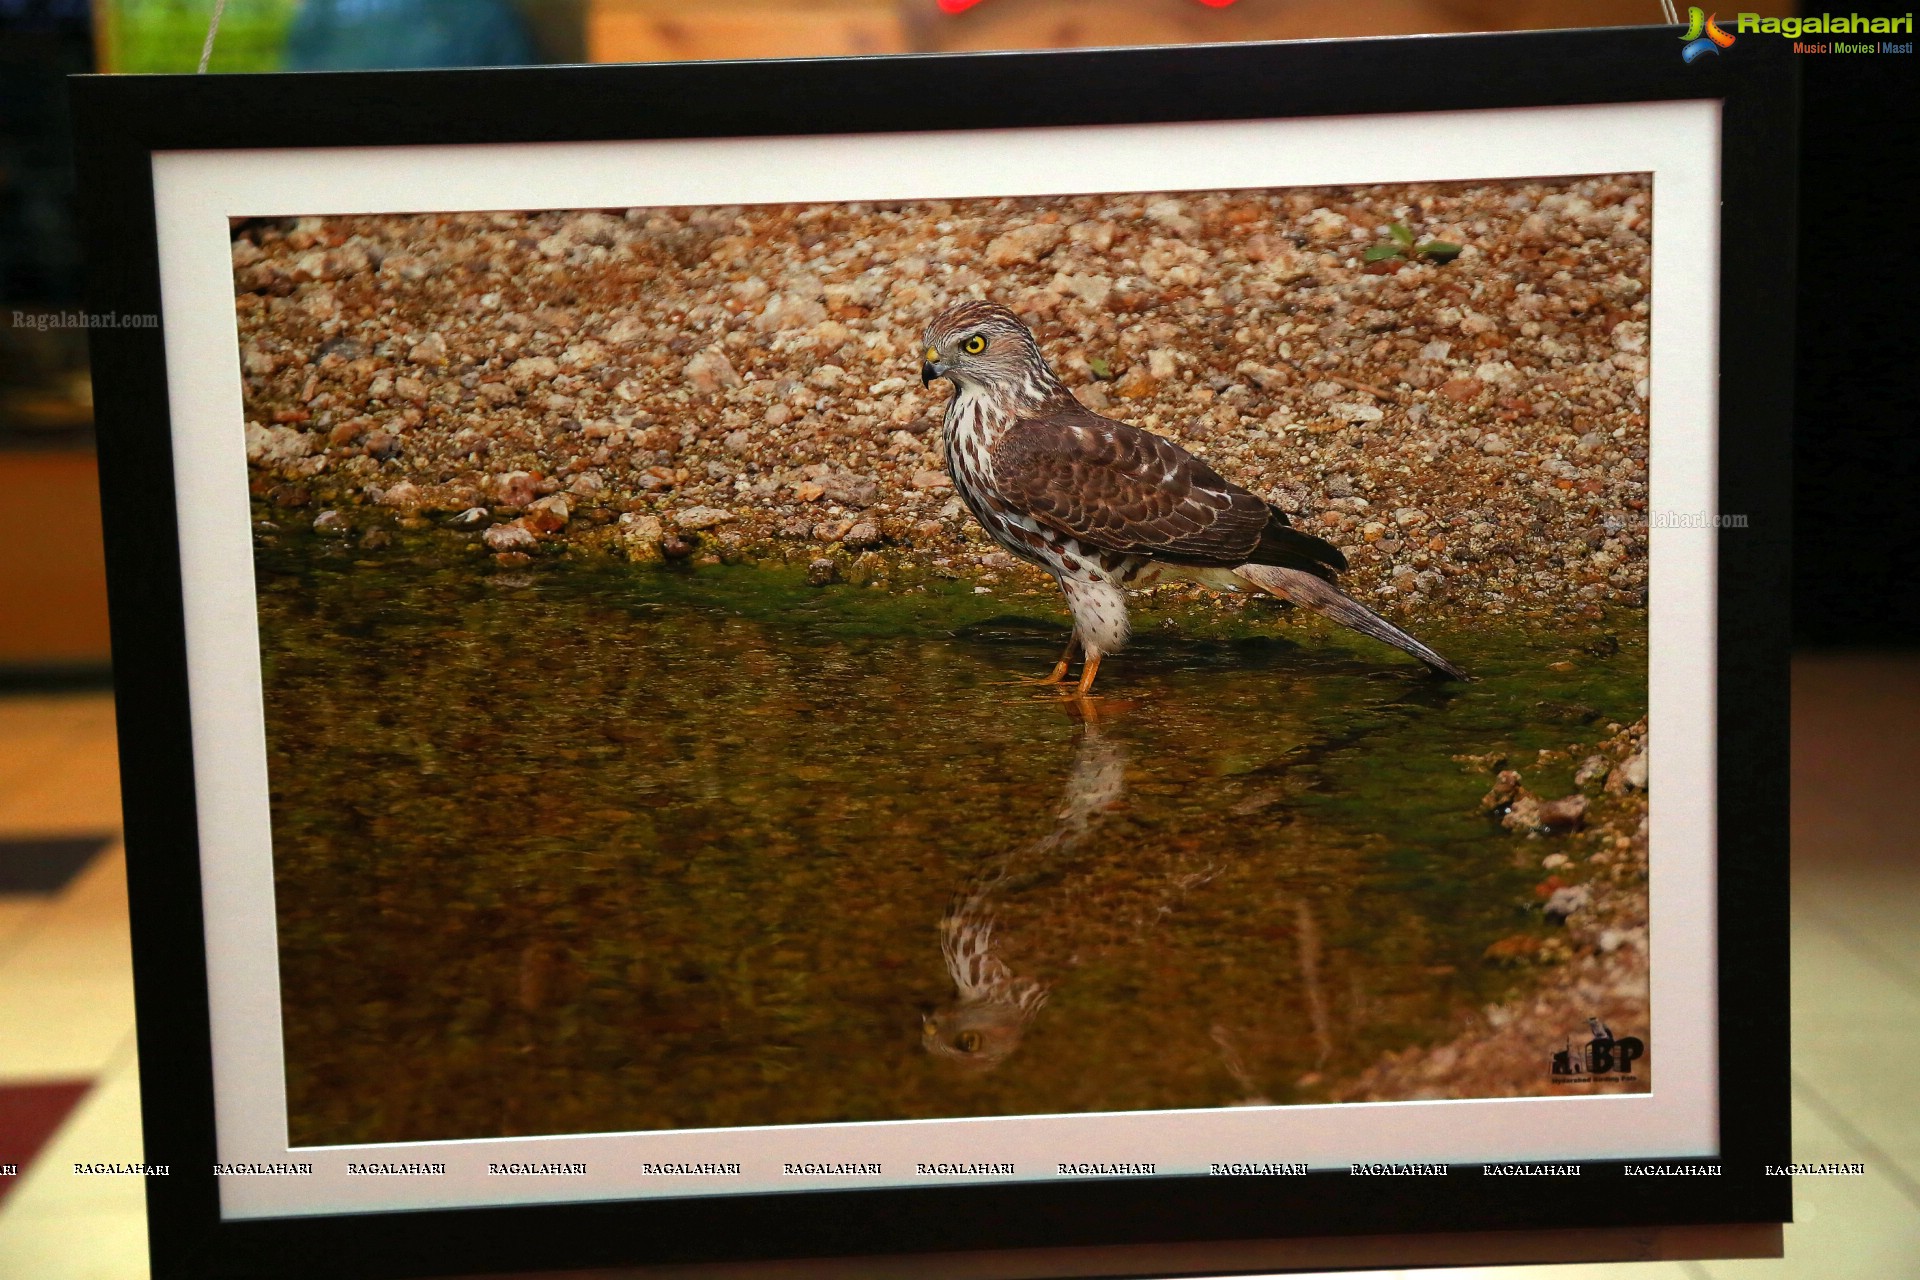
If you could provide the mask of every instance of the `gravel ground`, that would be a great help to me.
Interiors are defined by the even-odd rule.
[[[1433,615],[1592,618],[1645,606],[1650,187],[1644,174],[1519,182],[842,205],[309,218],[235,224],[233,254],[250,461],[264,520],[307,521],[378,550],[386,522],[446,524],[508,566],[555,553],[813,562],[821,579],[860,568],[902,582],[919,573],[989,582],[1037,577],[985,542],[948,487],[937,426],[945,384],[918,385],[916,340],[925,322],[953,299],[986,295],[1023,313],[1062,375],[1093,408],[1170,435],[1344,549],[1355,567],[1343,582],[1359,599]],[[1394,221],[1466,248],[1450,263],[1362,260]]]
[[[1643,718],[1590,748],[1542,752],[1528,766],[1544,778],[1574,767],[1574,792],[1553,800],[1534,795],[1502,752],[1462,760],[1467,767],[1490,772],[1492,785],[1481,806],[1516,837],[1516,857],[1542,867],[1537,905],[1548,920],[1563,922],[1559,932],[1514,934],[1487,949],[1489,962],[1535,973],[1528,994],[1489,1006],[1472,1017],[1453,1040],[1387,1056],[1337,1092],[1338,1100],[1400,1100],[1651,1091],[1654,1047],[1649,1040],[1647,723]],[[1617,1035],[1649,1041],[1631,1079],[1564,1083],[1549,1076],[1550,1056],[1570,1041],[1577,1050],[1589,1037],[1587,1020],[1597,1016]]]

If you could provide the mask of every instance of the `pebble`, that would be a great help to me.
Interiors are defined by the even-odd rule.
[[[1544,905],[1543,911],[1548,920],[1563,923],[1568,917],[1585,908],[1590,901],[1590,891],[1583,885],[1561,887],[1553,891]]]
[[[538,544],[532,531],[517,523],[493,525],[483,533],[483,541],[488,548],[496,552],[526,551]]]
[[[1646,790],[1648,780],[1648,764],[1646,752],[1642,751],[1621,762],[1608,777],[1605,788],[1609,793],[1618,794],[1630,790]]]
[[[1538,822],[1540,827],[1548,832],[1561,833],[1574,830],[1582,825],[1588,804],[1587,796],[1574,794],[1553,801],[1541,804],[1538,811]]]
[[[1583,789],[1599,782],[1603,782],[1609,771],[1609,763],[1605,756],[1593,754],[1586,757],[1577,768],[1573,778],[1574,785]]]
[[[316,533],[335,535],[345,535],[351,531],[351,526],[347,518],[338,510],[329,509],[319,512],[313,522],[312,527]]]
[[[725,351],[716,345],[703,350],[687,362],[684,368],[685,379],[694,389],[706,393],[742,386],[743,380],[732,364]]]
[[[540,534],[555,534],[566,526],[571,516],[570,508],[564,496],[556,494],[534,501],[521,518],[526,527]]]
[[[524,507],[532,503],[539,494],[537,479],[530,473],[522,469],[490,477],[486,486],[490,494],[498,505]]]
[[[878,501],[881,491],[878,481],[870,476],[840,473],[825,478],[821,484],[826,497],[835,502],[851,507],[866,508]]]
[[[676,523],[682,530],[704,530],[735,518],[733,514],[726,510],[709,506],[695,506],[682,511],[676,518]]]
[[[1502,770],[1497,775],[1493,786],[1480,802],[1483,811],[1498,812],[1510,806],[1521,796],[1525,794],[1522,784],[1522,774],[1512,770]]]
[[[1058,223],[1032,223],[1009,231],[988,242],[985,255],[989,264],[996,266],[1037,263],[1040,259],[1053,251],[1066,236],[1066,230]]]
[[[812,586],[826,586],[838,580],[839,574],[837,563],[829,558],[821,557],[809,561],[806,581]]]

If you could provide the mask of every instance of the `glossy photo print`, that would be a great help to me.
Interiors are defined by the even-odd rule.
[[[229,219],[255,575],[287,1131],[292,1146],[1447,1099],[1588,1097],[1649,1092],[1649,437],[1654,197],[1647,172],[1518,179],[924,200],[253,217]]]

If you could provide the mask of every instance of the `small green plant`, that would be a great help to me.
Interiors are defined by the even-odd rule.
[[[1415,234],[1403,223],[1395,222],[1387,227],[1391,242],[1370,246],[1364,251],[1363,260],[1369,264],[1395,258],[1402,258],[1410,262],[1426,259],[1438,263],[1450,262],[1462,252],[1463,245],[1436,239],[1417,244]]]
[[[1089,367],[1096,378],[1103,381],[1111,381],[1113,376],[1109,362],[1102,357],[1093,357],[1088,360]]]

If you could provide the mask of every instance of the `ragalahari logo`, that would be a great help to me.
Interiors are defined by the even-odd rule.
[[[1698,6],[1689,8],[1689,28],[1681,38],[1685,43],[1681,52],[1684,61],[1690,64],[1705,54],[1714,53],[1733,44],[1736,37],[1727,33],[1715,24],[1716,14],[1707,14]]]

